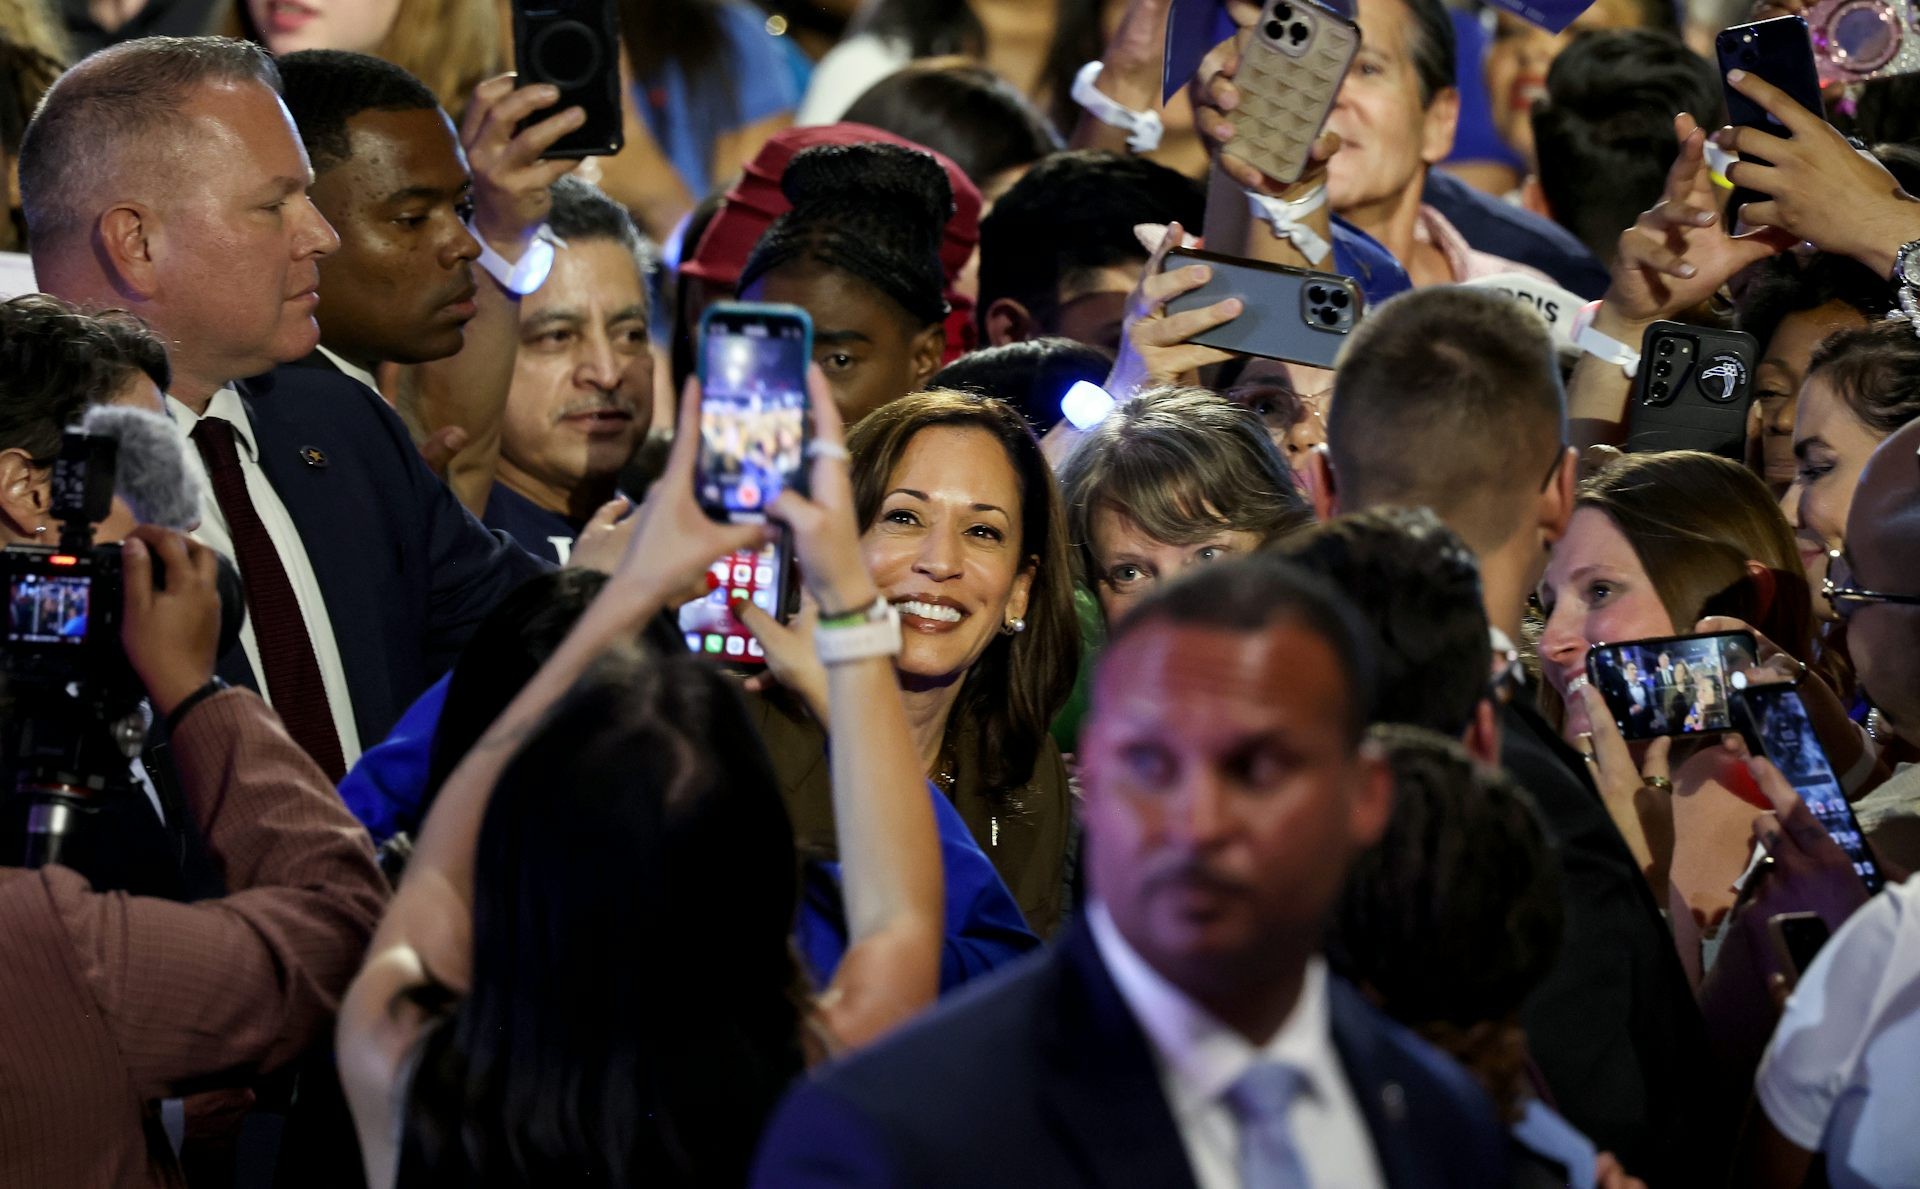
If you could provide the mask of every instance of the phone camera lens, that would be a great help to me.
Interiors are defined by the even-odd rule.
[[[1320,304],[1326,302],[1328,296],[1327,291],[1323,286],[1316,284],[1308,287],[1307,293],[1309,301],[1315,304]]]
[[[1650,390],[1652,396],[1657,399],[1664,399],[1670,394],[1670,388],[1668,384],[1663,381],[1653,383]]]
[[[1297,45],[1305,41],[1310,32],[1307,26],[1301,23],[1294,23],[1289,30],[1289,35],[1292,42]]]
[[[1337,324],[1339,317],[1338,313],[1330,307],[1322,307],[1316,311],[1318,317],[1323,324],[1330,326]]]
[[[1350,303],[1350,295],[1344,290],[1335,290],[1330,294],[1329,302],[1336,309],[1346,309]]]
[[[1265,36],[1272,41],[1279,41],[1284,38],[1286,30],[1284,24],[1278,20],[1273,20],[1266,23],[1264,30]]]
[[[1293,18],[1294,12],[1291,4],[1283,2],[1275,5],[1273,14],[1276,21],[1282,23],[1290,22]]]
[[[1663,356],[1668,356],[1672,354],[1674,349],[1674,344],[1672,340],[1668,339],[1661,342],[1658,348],[1658,353]]]
[[[1739,58],[1743,64],[1751,65],[1757,62],[1758,56],[1756,52],[1750,47],[1745,47],[1740,51]]]
[[[1654,371],[1656,377],[1663,378],[1671,374],[1672,367],[1671,363],[1664,360],[1656,364]]]

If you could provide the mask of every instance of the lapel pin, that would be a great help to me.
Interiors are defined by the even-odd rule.
[[[1396,1125],[1405,1122],[1407,1113],[1407,1103],[1405,1089],[1398,1082],[1388,1082],[1381,1088],[1380,1095],[1382,1109],[1387,1121]]]
[[[309,445],[299,449],[300,458],[309,466],[318,469],[324,469],[330,464],[325,453],[317,447]]]

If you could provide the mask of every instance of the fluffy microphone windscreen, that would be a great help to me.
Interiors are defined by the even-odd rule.
[[[114,438],[119,442],[116,493],[125,500],[139,522],[184,531],[199,524],[205,485],[202,469],[188,456],[187,448],[171,421],[157,412],[117,405],[99,405],[86,412],[81,427],[90,434]]]

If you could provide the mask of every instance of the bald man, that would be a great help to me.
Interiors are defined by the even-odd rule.
[[[281,78],[270,56],[250,42],[205,38],[140,38],[88,56],[54,83],[24,134],[18,169],[35,273],[46,291],[78,304],[132,309],[167,342],[173,369],[167,410],[212,480],[195,538],[234,558],[242,575],[250,613],[239,644],[220,660],[220,676],[263,692],[303,748],[337,781],[365,744],[381,740],[405,707],[447,669],[467,637],[500,598],[546,565],[481,527],[424,465],[398,415],[367,387],[328,370],[283,367],[316,347],[319,262],[341,242],[309,197],[311,165],[280,95]]]
[[[1847,621],[1849,647],[1861,684],[1887,724],[1909,744],[1920,745],[1920,421],[1911,422],[1887,438],[1876,450],[1861,474],[1849,515],[1843,559],[1830,569],[1835,610]]]

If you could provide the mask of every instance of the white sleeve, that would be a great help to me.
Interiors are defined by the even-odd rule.
[[[859,34],[842,42],[824,56],[816,66],[795,118],[797,125],[818,125],[839,121],[849,107],[874,84],[910,61],[910,53],[903,43],[870,34]]]
[[[1908,978],[1913,961],[1895,948],[1901,933],[1914,930],[1911,918],[1902,929],[1902,915],[1913,915],[1899,889],[1889,889],[1863,907],[1832,937],[1800,980],[1770,1041],[1756,1078],[1756,1097],[1769,1120],[1783,1137],[1807,1151],[1819,1151],[1837,1099],[1857,1078],[1861,1057],[1883,1023],[1877,1009],[1888,1000],[1883,990],[1890,974],[1897,979]]]

